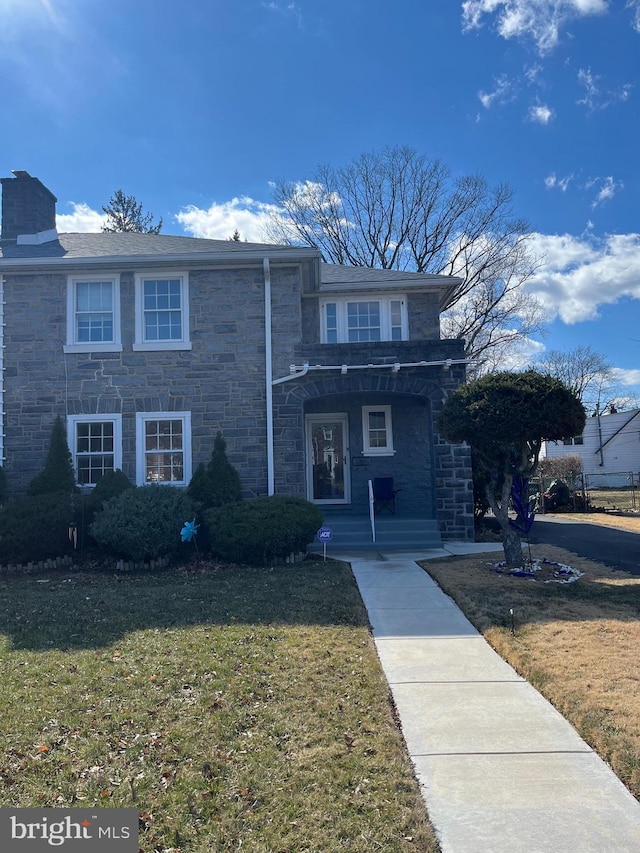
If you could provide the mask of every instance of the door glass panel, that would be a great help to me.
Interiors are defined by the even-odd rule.
[[[343,427],[343,421],[328,420],[324,422],[315,422],[311,424],[311,447],[313,470],[313,500],[345,500],[344,464],[345,460],[345,447]]]

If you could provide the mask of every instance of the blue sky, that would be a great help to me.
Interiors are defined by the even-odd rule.
[[[632,392],[640,393],[640,252],[638,140],[640,133],[640,0],[393,0],[221,0],[0,0],[0,77],[3,93],[2,176],[21,168],[40,178],[58,196],[59,230],[99,230],[101,207],[119,187],[165,221],[164,233],[227,238],[238,227],[244,239],[259,240],[271,200],[270,182],[280,179],[307,181],[319,163],[342,166],[360,153],[392,145],[409,145],[428,157],[441,158],[455,174],[480,173],[492,183],[506,182],[515,190],[514,210],[531,223],[532,243],[544,261],[529,288],[544,302],[549,334],[530,344],[531,354],[588,344],[608,358]]]

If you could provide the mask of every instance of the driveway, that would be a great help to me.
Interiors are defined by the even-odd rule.
[[[619,530],[598,525],[557,518],[537,516],[531,531],[531,544],[548,544],[564,548],[582,557],[597,561],[616,569],[625,571],[640,577],[640,534]]]

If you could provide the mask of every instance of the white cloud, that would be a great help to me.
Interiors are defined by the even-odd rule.
[[[544,182],[547,189],[559,189],[565,193],[573,177],[572,173],[562,178],[558,178],[555,173],[552,173],[546,177],[545,176]]]
[[[615,380],[618,384],[625,386],[640,386],[640,369],[633,369],[613,368],[613,372]]]
[[[633,11],[633,23],[632,25],[635,30],[640,33],[640,0],[628,0],[625,8],[631,8]]]
[[[611,200],[615,195],[618,190],[623,188],[623,183],[614,181],[613,176],[609,176],[602,179],[597,179],[601,181],[601,185],[599,190],[591,205],[592,209],[606,201]],[[597,182],[591,182],[592,185]]]
[[[590,110],[604,109],[614,103],[627,101],[635,85],[628,83],[623,85],[616,89],[603,88],[601,84],[602,76],[592,74],[591,69],[579,69],[577,74],[578,82],[584,89],[584,96],[576,101],[576,103],[585,107]]]
[[[254,242],[269,242],[265,232],[268,222],[273,214],[277,214],[279,210],[276,206],[245,197],[237,197],[222,203],[213,202],[207,210],[191,205],[180,211],[175,218],[189,235],[214,239],[228,239],[237,229],[243,241]]]
[[[537,104],[530,107],[529,114],[529,120],[545,125],[549,123],[554,116],[553,110],[546,105],[542,104]]]
[[[283,16],[292,17],[296,22],[299,29],[303,28],[303,19],[302,12],[299,5],[295,2],[281,3],[270,0],[270,2],[263,2],[262,4],[264,8],[271,12],[279,14]]]
[[[604,304],[614,304],[624,297],[640,299],[640,234],[609,235],[601,240],[565,235],[532,234],[532,247],[535,253],[543,258],[543,265],[527,285],[527,289],[538,298],[544,307],[549,322],[558,317],[564,322],[570,324],[598,318],[598,307]]]
[[[105,215],[92,209],[85,203],[81,203],[69,202],[74,211],[70,214],[58,214],[56,218],[57,229],[59,233],[70,232],[100,232],[106,219]]]
[[[495,79],[495,87],[493,91],[488,93],[482,90],[478,91],[478,97],[482,105],[485,109],[489,109],[495,104],[501,104],[512,99],[512,84],[506,76],[507,75],[503,75]]]
[[[548,53],[558,44],[562,27],[570,20],[590,15],[605,13],[608,9],[608,0],[466,0],[462,4],[463,30],[477,29],[483,25],[483,16],[495,16],[497,33],[505,39],[525,37],[532,38],[541,54]]]

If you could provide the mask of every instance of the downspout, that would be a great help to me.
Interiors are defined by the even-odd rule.
[[[597,453],[599,450],[600,459],[599,466],[602,467],[604,466],[604,457],[603,452],[602,433],[601,422],[600,409],[600,405],[598,402],[596,405],[596,414],[598,430],[599,438],[599,447]]]
[[[4,432],[5,424],[4,397],[4,345],[4,303],[4,277],[0,274],[0,466],[4,466],[5,456],[5,449],[4,445],[5,431]]]
[[[273,374],[272,363],[272,324],[270,263],[268,257],[264,257],[263,262],[265,289],[265,376],[267,448],[267,469],[268,495],[272,496],[275,492],[274,469],[274,443],[273,420],[273,402],[272,379]]]

